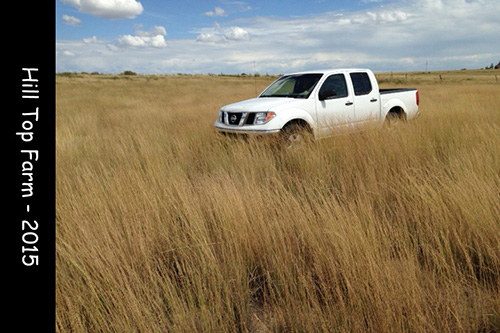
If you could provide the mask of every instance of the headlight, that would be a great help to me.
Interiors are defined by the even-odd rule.
[[[218,120],[221,124],[222,123],[224,122],[223,115],[223,111],[221,110],[219,110]]]
[[[257,125],[261,125],[266,123],[276,116],[277,115],[273,112],[257,112],[255,116],[254,124]]]

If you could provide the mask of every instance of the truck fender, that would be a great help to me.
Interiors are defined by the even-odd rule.
[[[314,119],[309,112],[306,111],[302,109],[298,109],[294,108],[295,109],[288,109],[284,112],[280,112],[277,117],[280,118],[281,124],[281,128],[282,128],[288,123],[294,121],[304,121],[307,123],[311,130],[315,130],[315,123]]]
[[[406,116],[407,110],[406,104],[400,99],[396,98],[392,98],[382,107],[382,111],[383,119],[385,119],[388,113],[392,111],[397,110],[396,112],[400,112]]]

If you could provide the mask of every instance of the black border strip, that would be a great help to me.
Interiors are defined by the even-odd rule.
[[[55,327],[55,3],[39,2],[16,2],[7,10],[17,16],[19,25],[15,30],[20,32],[10,34],[8,46],[3,49],[5,66],[8,75],[4,77],[4,95],[7,99],[3,113],[5,117],[2,133],[4,137],[6,159],[3,158],[5,185],[2,190],[4,195],[6,212],[4,222],[4,256],[6,263],[2,270],[6,283],[7,294],[6,298],[7,320],[13,325],[3,325],[17,332],[55,332]]]

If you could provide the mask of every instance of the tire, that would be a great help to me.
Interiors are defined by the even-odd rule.
[[[305,143],[311,139],[311,134],[307,127],[299,123],[294,122],[286,125],[281,131],[281,146],[286,149],[292,149],[303,146]]]
[[[406,122],[406,115],[404,112],[400,111],[391,111],[387,113],[384,123],[385,126],[390,128],[393,127],[397,126],[402,123]]]

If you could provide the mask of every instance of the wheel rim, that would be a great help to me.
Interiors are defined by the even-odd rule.
[[[290,149],[299,145],[303,142],[303,137],[301,133],[292,133],[288,136],[287,145],[287,149]]]

